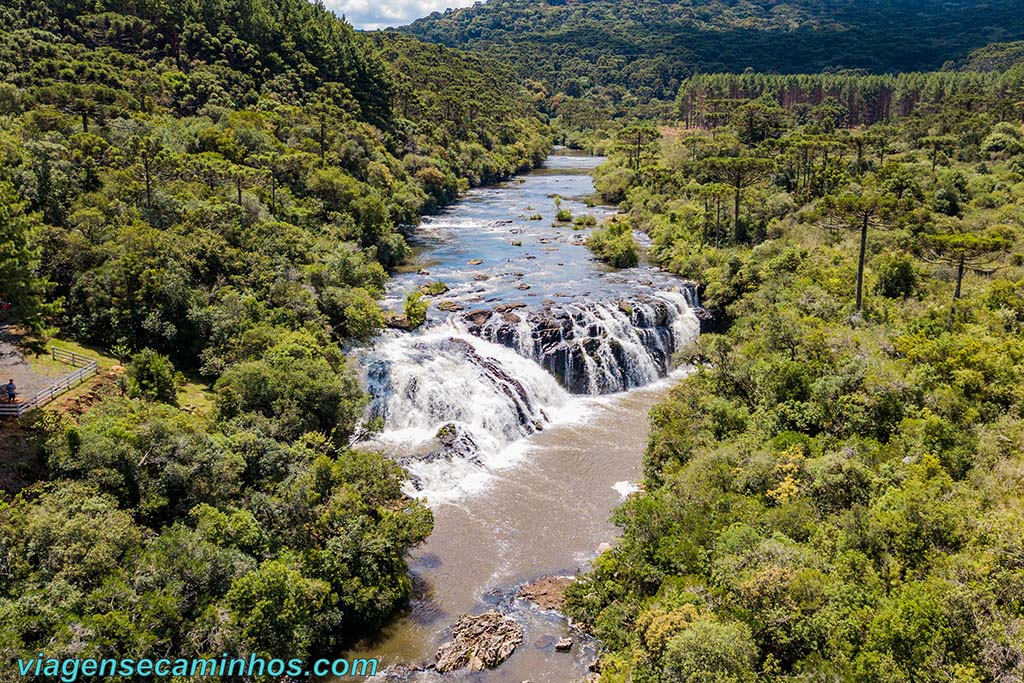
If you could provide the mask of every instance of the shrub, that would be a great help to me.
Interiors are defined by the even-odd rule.
[[[351,289],[331,288],[321,297],[321,305],[340,337],[364,341],[370,339],[379,333],[384,324],[384,314],[372,295],[363,288],[356,287]]]
[[[177,387],[180,382],[173,366],[168,358],[150,349],[145,349],[133,356],[126,370],[126,393],[133,398],[144,398],[173,405],[177,405]]]
[[[664,656],[665,680],[675,683],[738,683],[754,680],[751,672],[756,662],[757,651],[748,628],[740,623],[721,623],[701,619],[668,642]]]
[[[640,254],[640,248],[633,236],[629,224],[623,221],[612,221],[591,234],[587,241],[587,246],[602,260],[617,268],[635,267],[639,264]]]
[[[430,303],[423,300],[423,294],[418,291],[414,291],[406,297],[404,305],[404,315],[410,330],[415,329],[423,324],[426,320],[426,314]]]
[[[911,296],[916,290],[919,278],[917,270],[909,257],[897,254],[886,254],[877,258],[873,264],[877,279],[875,286],[875,291],[882,296],[893,299],[905,299]]]

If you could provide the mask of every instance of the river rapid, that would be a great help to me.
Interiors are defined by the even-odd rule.
[[[416,252],[416,269],[394,277],[388,288],[388,303],[397,308],[408,292],[443,281],[448,291],[432,297],[427,325],[415,333],[389,331],[358,357],[372,401],[366,416],[383,422],[384,429],[369,445],[396,457],[411,472],[408,494],[424,498],[435,514],[435,531],[409,558],[417,593],[410,607],[377,636],[359,644],[349,656],[380,658],[383,677],[418,681],[455,680],[563,683],[584,679],[595,654],[595,644],[569,626],[564,618],[514,597],[521,584],[548,575],[574,575],[583,571],[615,533],[608,516],[637,487],[648,426],[647,413],[683,371],[672,366],[672,355],[699,334],[694,287],[649,265],[614,271],[595,260],[583,243],[591,228],[555,220],[559,209],[601,221],[615,210],[585,204],[594,193],[590,173],[603,159],[559,151],[542,168],[498,186],[474,190],[443,213],[428,218],[408,237]],[[410,671],[428,665],[460,615],[490,609],[507,614],[524,626],[524,640],[508,660],[495,669],[479,673]],[[554,651],[557,638],[571,636],[575,644],[569,653]]]

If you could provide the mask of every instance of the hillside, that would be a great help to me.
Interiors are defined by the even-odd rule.
[[[693,128],[627,127],[618,134],[609,161],[595,172],[596,187],[624,211],[619,224],[648,234],[649,256],[665,268],[701,284],[701,302],[715,323],[680,358],[695,368],[652,412],[642,488],[613,514],[624,535],[567,594],[567,611],[603,642],[599,683],[969,682],[1017,681],[1024,676],[1022,534],[1024,315],[1024,132],[1018,107],[1024,88],[1018,74],[944,72],[891,76],[716,74],[692,78],[678,100]]]
[[[1024,15],[1014,0],[998,0],[982,5],[964,0],[948,1],[875,0],[868,2],[814,0],[737,2],[717,0],[654,2],[650,0],[583,0],[575,2],[520,0],[493,0],[470,7],[433,14],[401,29],[417,38],[450,46],[473,49],[515,64],[525,76],[548,82],[552,88],[573,95],[592,86],[623,86],[643,99],[673,97],[679,81],[694,72],[742,71],[748,68],[766,72],[803,73],[827,70],[858,69],[874,72],[937,70],[947,61],[965,58],[973,48],[1024,36]]]
[[[550,144],[529,92],[480,60],[407,40],[386,47],[360,36],[321,6],[300,0],[94,1],[20,0],[0,7],[0,158],[0,302],[13,302],[3,313],[37,333],[47,329],[118,358],[127,366],[116,393],[78,419],[41,411],[30,425],[40,446],[17,460],[45,463],[45,468],[19,470],[17,498],[0,493],[0,654],[7,663],[17,656],[80,657],[215,656],[222,652],[297,657],[332,651],[381,625],[412,593],[404,553],[431,533],[432,513],[400,492],[406,473],[381,455],[351,450],[366,397],[342,346],[376,335],[386,319],[378,303],[390,270],[409,255],[402,229],[472,185],[509,176],[542,160]],[[473,89],[449,89],[447,82],[401,81],[402,69],[436,71]],[[446,129],[432,125],[454,99],[471,113]],[[24,476],[46,476],[32,486]]]

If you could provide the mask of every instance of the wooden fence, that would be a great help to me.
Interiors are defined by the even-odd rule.
[[[19,418],[30,410],[41,407],[72,388],[80,385],[92,376],[98,374],[98,361],[67,350],[60,349],[51,346],[51,355],[53,359],[70,365],[78,369],[56,381],[27,400],[14,403],[0,403],[0,417],[14,417]]]

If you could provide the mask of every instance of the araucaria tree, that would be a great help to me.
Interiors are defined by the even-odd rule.
[[[746,227],[740,218],[742,195],[743,190],[765,179],[770,173],[774,166],[773,162],[769,159],[757,157],[713,157],[704,161],[704,168],[706,173],[717,181],[728,185],[733,189],[734,205],[734,238],[737,243],[744,243],[747,239]]]
[[[639,170],[644,159],[653,157],[656,151],[656,144],[660,137],[658,130],[651,125],[634,125],[622,129],[615,137],[615,150],[627,156],[629,161],[629,166],[635,171]]]
[[[831,229],[845,229],[859,231],[859,251],[856,284],[856,314],[860,314],[863,308],[863,287],[866,258],[867,238],[870,227],[883,225],[895,202],[892,197],[868,190],[857,192],[850,191],[837,196],[828,196],[823,199],[820,208],[823,224]]]
[[[1009,249],[1013,241],[1010,235],[1012,229],[1007,226],[995,226],[983,232],[973,231],[960,231],[941,234],[930,235],[925,238],[927,251],[926,260],[951,266],[956,269],[956,283],[953,297],[954,301],[961,297],[963,276],[969,271],[979,274],[990,274],[994,270],[993,266]]]

